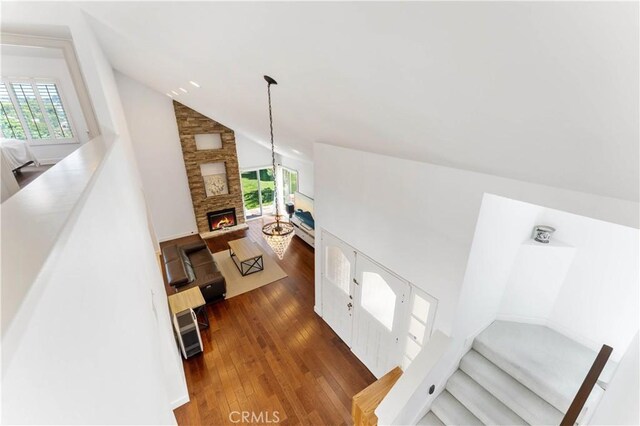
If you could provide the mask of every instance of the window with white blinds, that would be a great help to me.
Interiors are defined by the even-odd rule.
[[[26,80],[14,81],[5,79],[0,85],[0,128],[5,138],[21,139],[39,141],[74,141],[74,135],[68,114],[63,102],[58,86],[55,82],[36,80]]]
[[[26,139],[26,135],[23,127],[7,88],[4,83],[0,83],[0,126],[3,137],[17,139]]]

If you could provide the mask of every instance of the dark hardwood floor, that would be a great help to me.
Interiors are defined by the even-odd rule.
[[[288,277],[246,293],[207,307],[211,326],[202,332],[205,353],[188,360],[183,360],[191,401],[174,411],[179,425],[272,424],[277,417],[283,425],[303,424],[324,425],[351,424],[351,397],[373,382],[375,378],[331,329],[314,311],[314,251],[297,237],[293,239],[283,261],[278,260],[261,235],[262,219],[249,222],[249,230],[233,232],[206,241],[212,253],[228,249],[227,241],[248,236],[258,242],[265,253],[275,259],[286,272]],[[238,422],[243,412],[249,412],[248,422]],[[198,237],[186,237],[182,241]],[[169,295],[174,291],[167,287]]]

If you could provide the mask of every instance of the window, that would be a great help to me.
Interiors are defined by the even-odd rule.
[[[284,167],[282,167],[283,189],[283,198],[285,203],[292,200],[292,195],[298,190],[298,172]]]
[[[347,295],[350,295],[351,273],[351,263],[344,253],[339,247],[329,245],[326,247],[325,260],[325,275],[328,280],[334,284]]]
[[[41,141],[74,141],[74,135],[69,117],[63,103],[58,87],[54,82],[37,80],[25,80],[15,81],[5,80],[0,85],[0,126],[3,136],[7,138]]]
[[[13,103],[9,95],[7,88],[4,83],[0,83],[0,125],[3,137],[17,139],[25,139],[26,137],[25,133]]]
[[[245,171],[241,173],[241,182],[244,200],[245,218],[249,219],[261,216],[266,213],[272,213],[274,205],[274,176],[272,168],[264,168],[262,169]]]
[[[361,302],[362,308],[368,312],[372,318],[376,320],[390,331],[392,330],[396,304],[396,295],[391,287],[383,277],[377,273],[366,271],[362,273],[361,294]]]
[[[424,345],[429,339],[433,323],[437,301],[427,294],[414,287],[412,292],[409,316],[408,332],[405,343],[404,355],[402,365],[404,371],[408,367],[421,350]]]

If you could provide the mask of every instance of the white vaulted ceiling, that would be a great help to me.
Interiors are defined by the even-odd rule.
[[[279,81],[272,91],[276,142],[282,154],[312,158],[313,142],[321,142],[634,201],[639,200],[638,3],[576,2],[294,3],[111,2],[81,4],[115,68],[163,93],[183,87],[190,92],[175,99],[260,142],[268,141],[265,73]],[[190,79],[199,83],[201,88],[189,86]]]

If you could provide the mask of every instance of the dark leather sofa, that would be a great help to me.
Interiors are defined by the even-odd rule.
[[[207,304],[213,302],[224,299],[226,292],[226,283],[224,277],[218,269],[211,254],[208,249],[205,242],[201,241],[179,245],[178,244],[166,246],[162,249],[162,254],[166,273],[169,284],[178,292],[197,286],[199,287]]]

